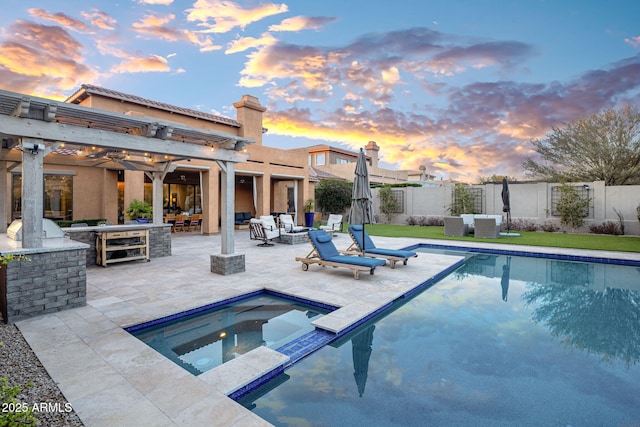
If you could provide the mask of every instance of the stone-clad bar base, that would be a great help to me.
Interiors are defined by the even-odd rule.
[[[0,273],[0,303],[3,320],[7,323],[11,323],[28,318],[86,305],[86,252],[88,245],[64,239],[50,239],[60,241],[60,246],[53,242],[47,242],[46,248],[28,249],[16,248],[7,250],[6,244],[2,244],[2,255],[11,254],[27,256],[29,261],[14,261],[2,266]]]

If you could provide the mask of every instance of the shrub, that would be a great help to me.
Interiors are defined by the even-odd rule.
[[[350,207],[352,200],[353,183],[338,179],[323,179],[316,186],[314,195],[317,208],[324,214],[328,214],[332,213],[339,214],[344,212]]]
[[[444,226],[444,218],[442,217],[428,217],[426,220],[426,224],[424,225],[431,226]]]
[[[620,235],[624,234],[619,224],[612,221],[606,221],[601,224],[594,224],[590,225],[589,229],[592,233],[597,234]]]
[[[153,209],[152,205],[143,200],[133,199],[128,206],[125,211],[126,215],[132,220],[140,218],[151,218]]]
[[[381,200],[380,204],[380,208],[381,212],[385,215],[387,222],[391,222],[392,215],[398,212],[400,207],[398,203],[394,197],[391,187],[387,186],[383,186],[383,187],[379,189],[378,196]]]
[[[444,226],[444,219],[441,217],[436,217],[414,216],[410,216],[406,219],[407,225],[418,226]]]
[[[418,216],[409,216],[406,220],[407,224],[411,226],[421,225],[421,222],[424,217]]]
[[[550,221],[545,221],[545,223],[540,226],[541,229],[546,232],[556,232],[560,230],[560,226],[559,228],[554,222]]]
[[[456,183],[453,189],[452,205],[448,209],[451,215],[456,216],[463,214],[473,214],[477,213],[475,210],[475,200],[476,196],[471,188],[462,184]]]
[[[509,228],[518,231],[537,231],[539,227],[533,220],[519,218],[513,221],[512,221]]]
[[[620,234],[623,235],[625,234],[625,230],[624,217],[622,213],[615,208],[613,208],[614,211],[618,217],[619,223]]]
[[[580,194],[573,185],[566,183],[560,186],[560,198],[556,207],[560,214],[562,225],[567,226],[573,231],[585,224],[584,220],[588,215],[590,199],[583,199]]]

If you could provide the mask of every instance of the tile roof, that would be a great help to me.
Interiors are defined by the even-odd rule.
[[[134,95],[121,92],[93,85],[83,84],[79,90],[68,98],[66,102],[76,103],[81,101],[89,95],[97,95],[132,103],[138,104],[147,107],[154,108],[184,115],[241,128],[241,123],[233,119],[221,116],[211,114],[200,111],[152,100]]]

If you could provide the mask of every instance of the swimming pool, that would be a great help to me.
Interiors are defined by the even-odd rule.
[[[288,369],[284,374],[240,400],[243,405],[274,425],[332,426],[336,425],[389,426],[459,425],[520,426],[560,425],[564,426],[639,425],[640,414],[640,268],[636,267],[494,254],[472,253],[462,267],[410,300],[401,300],[385,315],[374,319],[331,345],[324,347]]]
[[[312,322],[335,308],[322,304],[314,304],[278,295],[272,292],[260,291],[213,304],[127,328],[127,331],[177,364],[196,376],[263,345],[272,349],[276,349],[314,330]]]

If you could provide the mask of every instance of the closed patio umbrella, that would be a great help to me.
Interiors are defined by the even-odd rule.
[[[363,241],[362,254],[364,257],[364,249],[365,224],[374,224],[375,220],[373,212],[373,199],[369,183],[369,177],[365,154],[363,149],[361,148],[356,162],[355,173],[352,196],[352,202],[349,215],[349,220],[350,224],[362,224],[363,228],[363,234],[362,239]]]
[[[508,183],[506,176],[505,178],[504,176],[502,184],[503,188],[502,189],[501,195],[503,203],[503,212],[505,212],[507,217],[506,221],[507,223],[507,232],[510,232],[511,216],[510,197]]]

